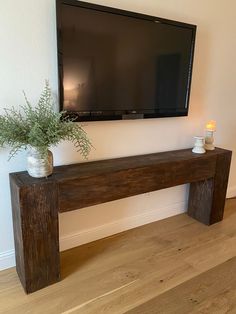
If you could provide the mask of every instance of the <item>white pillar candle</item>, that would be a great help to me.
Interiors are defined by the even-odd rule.
[[[211,120],[206,124],[206,128],[205,145],[205,149],[208,150],[213,150],[215,149],[214,142],[214,133],[216,129],[216,121],[212,120]]]

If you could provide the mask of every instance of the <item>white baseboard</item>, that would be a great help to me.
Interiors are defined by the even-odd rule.
[[[179,214],[184,213],[186,205],[185,202],[180,202],[178,203],[172,204],[166,207],[155,210],[150,211],[139,215],[129,217],[93,228],[79,232],[78,233],[60,237],[60,252],[77,246],[110,236],[127,230],[159,220]],[[0,253],[0,270],[2,270],[15,266],[15,254],[14,250],[11,250]]]
[[[179,214],[183,213],[186,208],[186,202],[180,202],[178,203],[172,204],[167,207],[162,208],[155,210],[149,211],[139,215],[129,217],[106,224],[93,228],[76,233],[65,236],[60,237],[60,251],[62,251],[87,243],[113,235],[136,227],[143,225],[166,218]]]
[[[93,228],[76,233],[65,236],[60,237],[60,252],[77,246],[110,236],[133,228],[166,218],[185,212],[186,208],[186,202],[177,202],[179,203],[171,204],[166,207],[146,212],[139,215],[129,217]],[[15,254],[14,250],[8,250],[10,251],[0,252],[0,271],[11,267],[15,266]],[[236,196],[236,186],[228,188],[227,194],[227,198],[230,198]]]
[[[231,186],[233,187],[228,187],[227,194],[227,198],[231,198],[236,196],[236,186]]]
[[[13,249],[8,251],[2,252],[0,252],[0,271],[11,267],[15,266],[15,252]]]

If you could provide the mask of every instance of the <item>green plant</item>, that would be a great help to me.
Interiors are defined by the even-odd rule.
[[[29,101],[24,93],[26,104],[22,106],[20,111],[14,108],[9,109],[5,109],[5,114],[0,116],[0,146],[10,146],[11,148],[9,159],[15,155],[20,149],[27,149],[28,146],[32,146],[38,150],[42,158],[46,156],[48,148],[51,146],[55,146],[60,142],[64,140],[71,141],[83,157],[87,158],[92,146],[88,138],[86,133],[79,124],[68,120],[64,112],[55,112],[51,92],[48,81],[47,81],[39,99],[37,106],[33,108]]]

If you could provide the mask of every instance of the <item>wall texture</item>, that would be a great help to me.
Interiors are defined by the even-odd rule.
[[[223,148],[236,149],[236,131],[235,124],[236,108],[235,104],[236,68],[235,58],[236,44],[235,30],[236,26],[236,2],[232,0],[223,1],[219,0],[148,0],[144,1],[138,0],[91,0],[91,2],[197,24],[198,27],[189,117],[161,119],[88,123],[84,126],[96,149],[90,154],[90,160],[94,160],[191,147],[193,135],[203,134],[205,122],[210,119],[217,120],[218,130],[216,134],[216,143]],[[35,103],[44,84],[44,79],[49,79],[54,93],[57,94],[57,70],[55,8],[54,0],[42,0],[38,1],[26,0],[19,1],[9,0],[1,3],[0,18],[0,87],[0,114],[4,107],[19,106],[23,103],[22,88],[26,91],[29,98]],[[60,215],[60,241],[62,250],[83,243],[165,217],[183,212],[186,206],[187,185],[129,198]],[[14,250],[9,185],[8,172],[24,170],[26,152],[22,152],[9,162],[7,161],[9,149],[0,149],[0,270],[14,265]],[[75,152],[71,144],[63,143],[58,147],[53,149],[56,165],[83,161]],[[228,196],[236,195],[236,159],[233,158]]]

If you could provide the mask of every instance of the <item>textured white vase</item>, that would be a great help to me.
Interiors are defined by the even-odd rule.
[[[206,153],[205,149],[204,148],[205,141],[204,137],[200,136],[196,136],[194,137],[195,141],[194,146],[192,150],[192,152],[198,154],[202,154]]]
[[[46,158],[41,158],[41,157],[37,149],[33,147],[29,147],[28,149],[27,162],[27,170],[30,176],[37,178],[47,177],[52,174],[53,170],[53,157],[52,152],[48,150],[48,153]]]

